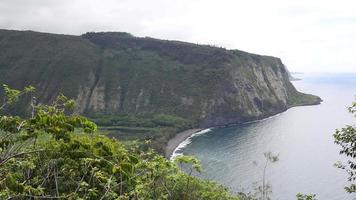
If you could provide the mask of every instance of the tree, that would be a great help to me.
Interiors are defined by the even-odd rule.
[[[0,119],[0,129],[3,133],[0,136],[0,166],[6,163],[10,159],[17,156],[22,155],[24,152],[19,153],[23,146],[23,142],[16,141],[17,137],[16,137],[21,128],[24,124],[19,117],[15,117],[1,116]],[[4,95],[4,101],[1,103],[0,110],[1,111],[6,108],[6,106],[12,105],[18,101],[19,97],[33,92],[35,88],[31,87],[26,88],[22,91],[14,89],[9,88],[6,84],[3,85]]]
[[[314,194],[303,194],[299,193],[296,195],[297,199],[298,200],[317,200],[316,197],[316,195]]]
[[[265,152],[264,154],[265,160],[264,164],[262,166],[262,181],[261,185],[257,186],[256,190],[257,190],[256,196],[257,195],[259,200],[268,200],[270,199],[269,195],[272,191],[271,190],[271,185],[267,183],[266,177],[267,171],[268,166],[273,163],[277,162],[279,160],[278,155],[274,155],[270,152]],[[257,162],[254,162],[255,165],[257,165]]]
[[[143,153],[136,145],[129,148],[118,141],[95,133],[96,125],[84,117],[77,115],[69,114],[75,102],[61,95],[50,105],[38,105],[32,102],[30,106],[32,115],[28,118],[23,118],[16,116],[0,116],[1,155],[0,172],[0,199],[118,199],[122,200],[135,199],[166,199],[179,200],[183,197],[187,199],[226,200],[238,200],[238,198],[230,195],[226,188],[213,182],[201,180],[186,174],[178,167],[177,163],[187,163],[192,165],[195,170],[200,170],[199,162],[191,157],[180,157],[176,162],[172,162],[151,150]],[[25,92],[4,87],[7,91],[6,102],[14,104]]]
[[[351,184],[350,186],[345,187],[345,190],[350,193],[355,193],[356,191],[356,159],[355,161],[356,155],[356,127],[354,126],[348,125],[341,129],[337,129],[334,135],[335,143],[341,146],[340,154],[345,155],[348,159],[347,164],[337,163],[336,165],[338,168],[346,170],[346,171],[349,175],[348,181],[352,183]],[[356,102],[352,102],[354,103],[348,108],[348,111],[356,116]]]

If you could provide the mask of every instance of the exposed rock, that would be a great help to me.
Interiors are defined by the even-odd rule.
[[[76,99],[78,104],[76,112],[88,115],[97,113],[124,114],[138,114],[161,113],[176,115],[194,120],[202,127],[223,125],[233,123],[240,123],[261,118],[281,112],[292,106],[311,104],[316,104],[320,102],[320,98],[310,95],[299,93],[290,82],[288,72],[279,58],[257,55],[239,51],[175,41],[167,41],[148,38],[140,38],[124,33],[88,33],[82,36],[72,36],[41,33],[0,30],[0,82],[8,84],[13,87],[20,88],[30,84],[37,86],[40,101],[47,103],[60,93]],[[20,105],[16,111],[20,113],[24,110]]]

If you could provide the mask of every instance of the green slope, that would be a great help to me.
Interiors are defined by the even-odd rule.
[[[78,106],[76,112],[89,116],[106,115],[140,115],[167,114],[188,119],[202,127],[223,125],[233,123],[240,123],[250,120],[262,118],[285,110],[291,106],[315,104],[320,103],[320,98],[314,96],[298,93],[288,79],[288,73],[280,59],[273,57],[256,55],[236,50],[228,50],[205,45],[199,45],[176,41],[169,41],[150,38],[139,38],[126,33],[89,33],[79,36],[60,35],[25,31],[16,31],[0,30],[0,82],[8,84],[12,87],[20,88],[30,84],[38,88],[39,102],[49,103],[57,94],[62,93],[77,100]],[[20,104],[11,109],[12,112],[21,113],[27,108]]]

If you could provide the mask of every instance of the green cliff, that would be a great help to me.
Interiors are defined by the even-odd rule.
[[[0,30],[0,83],[4,83],[16,88],[21,88],[27,85],[32,85],[37,88],[39,96],[38,101],[46,103],[51,102],[60,92],[76,100],[78,105],[76,112],[89,116],[100,115],[138,115],[163,114],[174,115],[194,121],[201,127],[217,126],[235,123],[240,123],[265,117],[281,112],[293,106],[317,104],[321,101],[319,97],[298,92],[290,82],[287,70],[279,58],[252,54],[240,51],[182,42],[135,37],[127,33],[87,33],[81,36],[60,35],[25,31],[16,31]],[[22,113],[25,108],[21,103],[11,110],[17,113]]]

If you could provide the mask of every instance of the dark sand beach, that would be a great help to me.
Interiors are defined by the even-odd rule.
[[[165,153],[166,158],[170,158],[174,151],[178,146],[181,143],[193,134],[202,130],[203,129],[190,129],[179,133],[174,137],[168,141]]]

